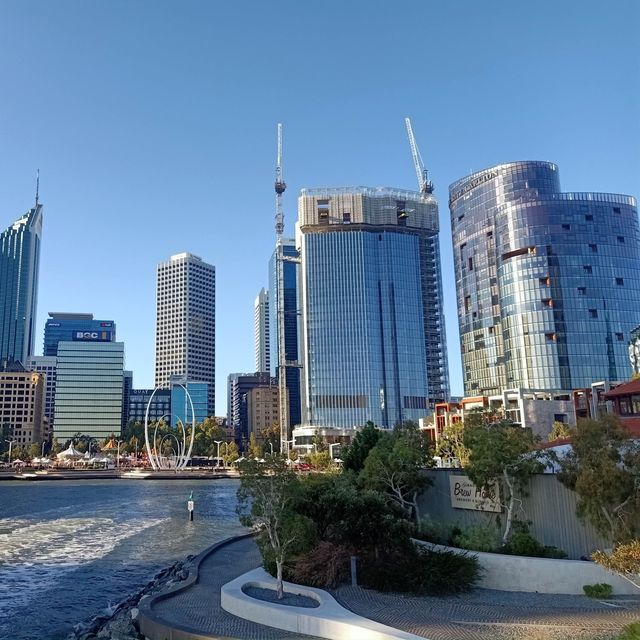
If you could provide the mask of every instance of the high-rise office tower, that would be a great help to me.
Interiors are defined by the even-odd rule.
[[[286,402],[288,406],[288,424],[291,429],[302,422],[302,410],[301,369],[295,364],[300,362],[300,320],[299,309],[300,305],[298,283],[300,267],[298,250],[293,239],[279,238],[269,264],[270,317],[271,373],[279,379],[279,361],[281,354],[290,365],[285,368]],[[282,251],[281,272],[282,277],[278,278],[278,251]],[[279,333],[284,334],[284,351],[280,354]]]
[[[269,319],[269,292],[262,288],[255,300],[254,305],[254,333],[255,355],[255,366],[257,372],[267,372],[271,370],[270,334]]]
[[[116,341],[116,324],[111,320],[95,320],[92,313],[75,313],[49,312],[49,318],[45,324],[43,356],[56,356],[59,341],[79,341],[86,340],[104,342]]]
[[[244,450],[248,441],[250,434],[249,412],[250,394],[253,389],[260,388],[278,389],[278,381],[267,372],[257,372],[255,373],[235,373],[229,374],[227,391],[228,395],[228,425],[233,431],[235,439]]]
[[[155,386],[169,387],[171,375],[185,376],[187,381],[207,382],[208,386],[208,415],[214,415],[215,407],[215,267],[188,252],[172,256],[167,262],[160,263],[157,268],[157,308]]]
[[[420,419],[437,402],[448,399],[448,373],[442,305],[442,292],[438,238],[438,205],[433,195],[388,188],[352,188],[303,189],[299,201],[299,240],[301,251],[306,409],[306,424],[321,427],[349,428],[363,425],[369,420],[388,429],[400,421]]]
[[[38,285],[40,245],[42,230],[43,208],[36,199],[36,205],[0,234],[0,361],[23,361],[34,353],[34,342]]]
[[[122,419],[124,353],[124,344],[120,342],[103,342],[92,340],[63,341],[58,344],[57,357],[57,374],[55,404],[55,420],[54,435],[61,444],[79,432],[102,440],[110,434],[120,434]]]
[[[568,390],[589,387],[595,380],[627,380],[629,373],[627,346],[630,330],[640,323],[640,235],[635,198],[623,195],[598,193],[561,193],[557,165],[532,161],[501,164],[468,176],[450,185],[450,203],[465,390],[466,395],[490,395],[506,389]]]

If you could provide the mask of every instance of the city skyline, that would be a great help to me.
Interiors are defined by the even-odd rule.
[[[285,235],[293,235],[297,195],[301,188],[366,184],[416,189],[402,118],[410,116],[440,203],[444,295],[452,394],[463,392],[446,194],[449,184],[476,170],[516,160],[551,161],[562,167],[562,190],[640,194],[638,64],[635,49],[638,6],[631,2],[618,3],[615,13],[591,1],[576,7],[542,2],[534,14],[519,6],[495,12],[490,3],[432,7],[410,2],[398,8],[366,3],[367,30],[358,30],[364,4],[347,7],[329,2],[320,9],[288,2],[278,16],[256,3],[247,22],[245,6],[217,8],[190,1],[182,11],[160,2],[152,12],[133,2],[90,6],[71,1],[53,7],[38,1],[0,6],[3,55],[0,59],[0,74],[7,97],[0,107],[4,153],[0,160],[0,228],[5,228],[32,202],[36,167],[42,170],[41,198],[47,210],[43,236],[36,335],[50,310],[93,311],[97,317],[112,317],[127,348],[127,368],[134,370],[137,387],[152,387],[154,355],[154,265],[181,250],[195,253],[218,268],[217,414],[223,413],[227,374],[233,371],[249,371],[253,365],[253,299],[267,280],[264,267],[273,249],[273,177],[276,122],[284,122]],[[335,47],[317,47],[318,37],[329,30]],[[373,32],[403,46],[379,47]],[[36,86],[47,100],[23,100]],[[287,38],[282,48],[272,36],[279,29]],[[242,24],[243,38],[238,42],[235,26]]]

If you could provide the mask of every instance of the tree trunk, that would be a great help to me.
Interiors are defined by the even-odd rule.
[[[280,560],[276,560],[277,572],[277,598],[282,599],[284,595],[283,584],[283,562]]]
[[[414,492],[413,497],[413,505],[416,523],[419,523],[420,519],[419,509],[418,504],[417,497],[417,492]]]
[[[503,544],[506,544],[508,539],[512,523],[513,514],[515,499],[513,488],[513,485],[505,468],[503,471],[504,480],[509,490],[509,498],[507,510],[507,517],[504,535],[502,540]]]

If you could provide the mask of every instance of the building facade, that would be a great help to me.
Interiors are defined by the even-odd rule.
[[[279,424],[279,390],[277,385],[257,386],[250,390],[247,396],[247,409],[248,429],[249,435],[253,434],[259,441],[264,441],[263,434],[265,430]]]
[[[168,423],[171,412],[171,391],[168,389],[160,389],[154,394],[154,389],[131,389],[129,396],[127,416],[127,424],[134,422],[144,423],[147,406],[149,406],[149,422],[155,422],[164,418]],[[150,405],[149,404],[153,394],[153,398]]]
[[[40,247],[42,231],[43,207],[36,203],[35,207],[31,209],[0,234],[0,363],[4,361],[22,361],[34,354],[35,326],[37,305]]]
[[[256,371],[262,371],[267,372],[271,370],[270,328],[269,323],[269,292],[262,287],[254,302],[254,333],[255,363]]]
[[[45,379],[42,373],[26,371],[19,363],[15,362],[5,368],[9,370],[0,370],[0,425],[3,433],[16,444],[23,446],[27,446],[35,443],[39,444],[48,440],[50,435],[46,418],[44,414],[45,386]]]
[[[172,376],[170,383],[171,405],[171,415],[170,426],[176,427],[179,419],[183,425],[191,424],[194,419],[196,424],[202,423],[209,415],[208,410],[209,386],[208,382],[188,380],[184,377],[180,376]],[[190,396],[191,402],[188,401]],[[188,393],[185,393],[185,388]],[[191,404],[193,404],[193,411]]]
[[[495,395],[504,389],[569,390],[588,387],[595,380],[616,380],[628,377],[629,366],[627,348],[630,330],[640,322],[640,237],[635,199],[625,195],[594,193],[561,193],[557,166],[547,162],[516,162],[488,168],[450,185],[450,205],[455,265],[458,313],[466,395]]]
[[[299,253],[294,239],[280,238],[269,263],[270,315],[271,374],[277,378],[279,377],[279,361],[280,355],[279,334],[284,333],[284,356],[286,361],[293,364],[286,367],[285,374],[286,400],[288,407],[288,423],[290,428],[302,423],[302,402],[301,371],[298,365],[301,360],[301,339],[299,281],[300,266],[299,261]],[[281,251],[283,258],[280,264],[282,271],[281,278],[278,277],[278,263],[277,256]],[[279,307],[283,313],[282,326],[279,326]]]
[[[56,356],[59,341],[76,341],[111,342],[116,340],[116,324],[110,320],[95,320],[93,314],[81,313],[72,313],[50,312],[49,317],[45,324],[43,356]]]
[[[87,435],[101,440],[112,434],[120,434],[122,415],[124,355],[124,344],[120,342],[76,341],[63,341],[58,344],[56,393],[55,400],[55,426],[54,435],[61,444],[78,433]]]
[[[270,376],[268,372],[257,372],[255,373],[233,373],[228,376],[228,411],[227,422],[229,429],[233,431],[235,440],[244,450],[250,434],[249,413],[249,395],[253,388],[264,387],[278,388],[278,379]]]
[[[299,244],[301,252],[304,346],[305,423],[320,428],[356,428],[370,420],[385,429],[405,420],[417,420],[437,403],[446,400],[449,394],[438,235],[438,204],[433,196],[398,189],[355,187],[327,189],[303,189],[299,201]]]
[[[57,357],[53,356],[32,356],[26,359],[25,366],[26,370],[42,373],[45,377],[45,395],[44,414],[47,419],[49,430],[53,430],[55,421],[54,418],[54,413],[57,371]]]
[[[208,404],[207,415],[214,415],[215,409],[215,267],[205,262],[200,258],[189,253],[181,253],[171,257],[169,261],[160,263],[157,268],[157,308],[155,386],[169,387],[171,375],[186,376],[187,380],[208,383]]]

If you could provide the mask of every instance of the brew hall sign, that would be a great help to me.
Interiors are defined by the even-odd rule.
[[[468,477],[459,475],[452,475],[449,477],[450,485],[451,506],[455,508],[495,512],[502,512],[499,495],[499,489],[496,483],[490,489],[484,489],[477,487]]]

